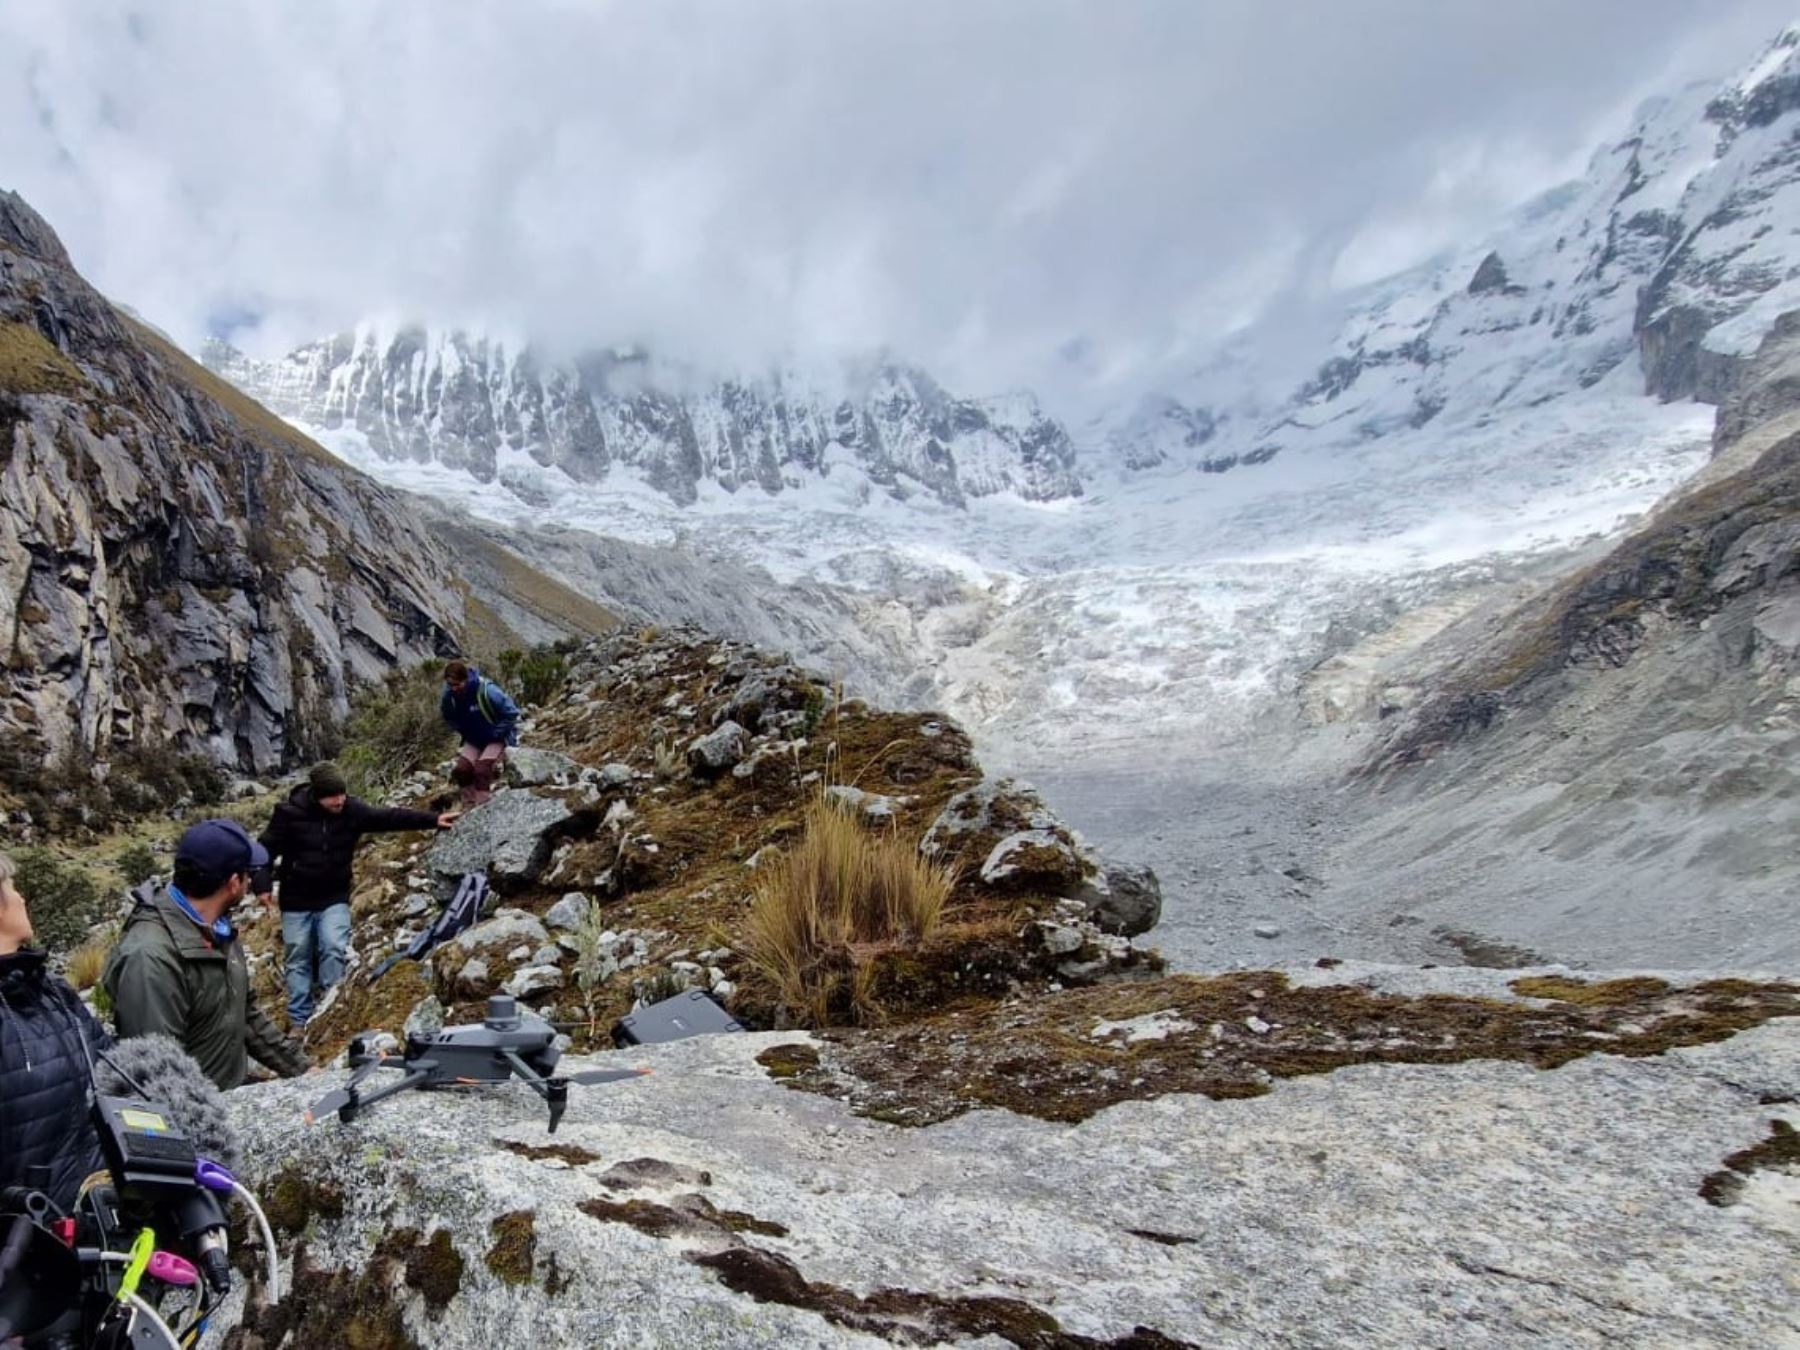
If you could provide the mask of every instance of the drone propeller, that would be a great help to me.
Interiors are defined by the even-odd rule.
[[[646,1068],[638,1069],[610,1070],[599,1069],[586,1071],[561,1076],[564,1081],[571,1084],[586,1085],[622,1081],[651,1074],[653,1070]]]
[[[356,1088],[371,1074],[385,1065],[388,1057],[383,1053],[370,1060],[357,1069],[343,1086],[328,1093],[317,1101],[305,1112],[304,1120],[309,1126],[329,1114],[337,1112],[354,1101]]]

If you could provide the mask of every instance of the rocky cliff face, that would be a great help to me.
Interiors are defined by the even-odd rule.
[[[0,706],[0,736],[20,746],[101,761],[123,745],[163,742],[259,773],[312,749],[321,731],[343,715],[351,682],[451,649],[464,613],[448,559],[397,497],[341,464],[110,304],[78,275],[50,227],[15,195],[0,192],[0,589],[5,601],[8,698]]]
[[[781,493],[848,462],[896,496],[925,491],[954,507],[973,497],[1009,491],[1034,500],[1080,495],[1072,445],[1063,429],[1026,398],[975,400],[954,398],[921,371],[887,365],[854,382],[854,392],[834,397],[789,374],[752,382],[726,381],[693,393],[662,387],[644,359],[607,355],[559,364],[478,334],[411,327],[387,334],[368,327],[299,349],[278,362],[255,362],[219,342],[207,346],[206,364],[286,416],[323,429],[354,428],[384,459],[439,463],[487,480],[525,486],[530,467],[561,469],[579,482],[600,483],[614,470],[631,470],[679,504],[693,504],[704,483],[731,492]]]
[[[1800,721],[1800,403],[1794,397],[1800,314],[1781,318],[1720,412],[1721,451],[1690,488],[1666,501],[1639,529],[1569,576],[1473,609],[1424,641],[1385,659],[1371,649],[1370,674],[1384,715],[1366,764],[1368,793],[1318,866],[1331,888],[1321,903],[1347,928],[1394,933],[1422,957],[1441,940],[1503,965],[1532,960],[1534,952],[1567,961],[1618,964],[1664,960],[1717,966],[1800,960],[1800,947],[1784,919],[1800,872],[1800,777],[1795,770]]]

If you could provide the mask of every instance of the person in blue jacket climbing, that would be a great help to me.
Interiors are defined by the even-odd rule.
[[[460,736],[462,743],[451,769],[451,779],[459,785],[464,807],[478,806],[492,797],[492,788],[504,765],[506,748],[517,744],[518,707],[499,686],[462,660],[450,660],[444,668],[445,689],[440,704],[443,720]]]

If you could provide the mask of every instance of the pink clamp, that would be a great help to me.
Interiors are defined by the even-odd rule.
[[[191,1287],[198,1283],[198,1272],[190,1262],[175,1254],[164,1250],[157,1250],[153,1254],[146,1270],[147,1275],[153,1279],[172,1286]]]

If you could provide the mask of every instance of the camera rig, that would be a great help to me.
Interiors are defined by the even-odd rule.
[[[13,1187],[0,1194],[0,1343],[64,1350],[160,1346],[185,1350],[196,1343],[216,1305],[231,1289],[225,1199],[234,1193],[246,1202],[258,1222],[267,1256],[270,1299],[280,1297],[272,1232],[253,1196],[222,1166],[200,1156],[170,1111],[146,1095],[129,1098],[96,1094],[92,1115],[106,1169],[86,1179],[72,1208],[65,1213],[45,1190],[49,1176],[34,1178],[38,1186]]]

